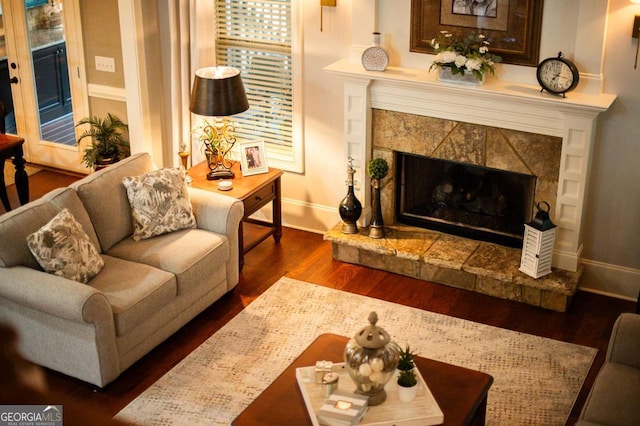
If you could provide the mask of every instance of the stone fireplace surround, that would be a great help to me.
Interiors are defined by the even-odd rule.
[[[563,98],[541,93],[537,87],[491,79],[482,87],[464,87],[439,82],[425,70],[390,67],[383,73],[367,72],[359,65],[342,60],[324,69],[344,81],[344,118],[345,156],[353,157],[359,183],[355,192],[365,207],[370,205],[369,179],[365,172],[365,164],[376,155],[391,161],[393,151],[426,153],[438,139],[437,135],[457,128],[463,135],[472,134],[471,138],[465,142],[453,136],[451,153],[472,163],[479,161],[478,151],[468,148],[478,142],[477,133],[484,134],[485,140],[482,161],[487,161],[495,146],[509,147],[488,161],[491,167],[506,169],[523,167],[537,176],[536,200],[544,199],[552,204],[552,218],[558,229],[554,250],[553,266],[561,278],[551,285],[545,285],[542,278],[536,283],[516,275],[520,251],[506,253],[507,263],[487,275],[508,278],[500,280],[511,285],[516,281],[527,281],[527,288],[496,295],[530,303],[526,298],[527,289],[536,288],[535,305],[563,311],[577,286],[580,274],[581,234],[585,204],[585,198],[598,115],[609,108],[615,99],[615,95],[593,95],[574,92]],[[354,257],[366,257],[362,252],[357,256],[351,248],[374,245],[374,241],[351,245],[336,229],[327,232],[327,239],[332,240],[335,257],[367,265]],[[414,233],[405,227],[396,225],[387,207],[384,224],[390,224],[391,240]],[[546,287],[558,287],[562,288],[564,302],[555,299],[547,307],[541,299]],[[507,250],[499,247],[475,248],[490,259]],[[393,197],[388,188],[383,190],[383,205],[393,206]],[[547,159],[542,175],[535,171],[541,158]],[[370,249],[372,253],[388,253],[388,248],[378,246]],[[421,140],[405,130],[417,127]],[[363,213],[362,225],[368,224],[369,210]],[[473,266],[457,265],[458,270],[468,272]],[[535,152],[533,161],[522,157]],[[491,140],[498,143],[485,143],[492,132]],[[433,237],[423,234],[419,239]]]
[[[536,177],[536,186],[534,192],[534,201],[548,201],[553,212],[555,208],[562,140],[558,137],[534,134],[418,115],[385,110],[372,109],[372,133],[373,157],[385,158],[389,164],[391,172],[383,182],[382,195],[382,209],[385,223],[396,223],[395,213],[396,185],[395,179],[396,161],[395,151],[418,155],[430,158],[528,175]]]

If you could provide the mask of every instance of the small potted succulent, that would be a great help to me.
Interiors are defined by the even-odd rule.
[[[401,401],[411,401],[416,398],[417,388],[417,377],[414,368],[409,370],[401,370],[397,380],[398,388],[398,396]]]
[[[415,368],[414,357],[416,355],[411,349],[408,343],[405,348],[400,350],[398,363],[397,368],[400,372],[409,370],[413,370]]]
[[[397,378],[399,399],[402,401],[410,401],[415,398],[417,390],[417,379],[414,358],[416,354],[411,349],[408,343],[404,349],[400,349],[397,369],[399,373]]]

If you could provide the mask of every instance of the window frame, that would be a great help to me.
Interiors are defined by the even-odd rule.
[[[285,148],[273,145],[265,140],[267,160],[270,167],[276,167],[288,171],[300,173],[304,173],[304,128],[302,95],[303,91],[302,79],[303,63],[302,41],[303,37],[302,18],[302,2],[294,0],[288,0],[291,8],[291,47],[292,75],[291,88],[292,92],[291,141],[291,146]],[[217,16],[214,21],[214,50],[217,60]],[[256,139],[264,139],[259,133],[245,139],[247,140]],[[232,155],[238,160],[240,154],[235,146]],[[246,140],[238,138],[238,144]],[[216,7],[214,8],[217,12],[217,4],[219,0],[215,0]],[[221,62],[216,65],[227,65]]]

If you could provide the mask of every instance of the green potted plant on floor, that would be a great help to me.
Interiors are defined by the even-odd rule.
[[[89,127],[78,138],[77,142],[79,145],[84,138],[91,138],[91,143],[84,149],[83,162],[88,168],[98,170],[116,162],[130,155],[130,145],[128,139],[128,125],[112,114],[108,113],[105,119],[96,116],[88,117],[81,120],[77,123],[76,127],[88,125]]]

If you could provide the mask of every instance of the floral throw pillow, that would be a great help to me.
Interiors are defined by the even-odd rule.
[[[127,191],[127,195],[131,206],[134,229],[133,239],[137,241],[170,232],[185,228],[195,228],[196,224],[188,194],[184,171],[176,168],[163,168],[140,176],[123,178],[123,183]]]
[[[100,272],[104,265],[104,261],[82,227],[69,210],[65,208],[46,224],[36,232],[27,236],[27,245],[41,266],[46,272],[60,276],[83,283],[87,283],[92,278]]]

